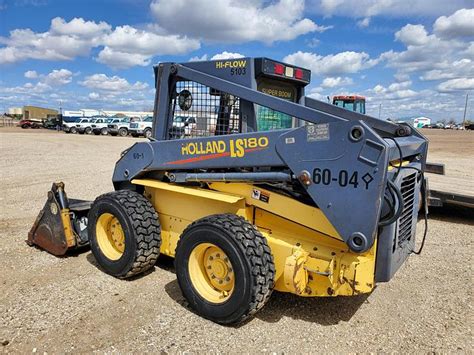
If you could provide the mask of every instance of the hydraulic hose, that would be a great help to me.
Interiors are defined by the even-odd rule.
[[[389,192],[394,200],[393,210],[392,216],[383,219],[379,221],[379,226],[386,226],[391,224],[395,222],[399,218],[403,211],[404,206],[403,199],[401,192],[398,188],[393,181],[389,180],[387,182],[387,188]]]

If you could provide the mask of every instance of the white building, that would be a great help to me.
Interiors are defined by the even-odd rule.
[[[422,128],[423,126],[430,125],[431,123],[431,119],[427,117],[418,117],[413,119],[413,126],[416,128]]]
[[[14,107],[13,108],[9,108],[8,110],[8,114],[13,115],[22,115],[23,113],[23,111],[21,107],[20,108]]]
[[[84,112],[80,110],[74,110],[76,111],[68,110],[63,110],[63,116],[66,117],[84,117]]]

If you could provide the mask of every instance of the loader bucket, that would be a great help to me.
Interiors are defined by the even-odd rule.
[[[35,245],[43,249],[56,256],[62,256],[66,254],[68,250],[74,249],[88,244],[87,235],[87,214],[92,202],[79,200],[69,200],[64,191],[64,185],[61,181],[60,183],[53,183],[51,190],[47,193],[47,200],[43,208],[36,219],[28,235],[27,244],[31,246]]]

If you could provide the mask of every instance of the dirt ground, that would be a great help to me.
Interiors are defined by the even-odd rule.
[[[89,251],[65,258],[58,258],[26,245],[24,241],[36,216],[43,205],[52,181],[64,180],[69,196],[91,199],[102,193],[112,190],[111,175],[120,152],[137,140],[132,138],[71,135],[53,132],[0,128],[0,288],[0,351],[51,353],[78,352],[159,352],[254,353],[258,352],[293,353],[324,352],[342,353],[369,352],[472,352],[472,244],[474,220],[469,212],[455,209],[438,209],[431,213],[428,238],[422,256],[411,256],[390,282],[381,284],[368,296],[349,298],[311,299],[275,292],[267,305],[249,322],[239,327],[224,327],[200,318],[187,308],[178,286],[171,261],[162,258],[152,272],[132,281],[117,280],[98,270]],[[472,174],[472,157],[458,164],[458,159],[474,152],[474,132],[432,130],[423,132],[431,139],[429,160],[445,162],[450,167],[463,168]],[[421,221],[418,226],[418,242],[423,229]]]

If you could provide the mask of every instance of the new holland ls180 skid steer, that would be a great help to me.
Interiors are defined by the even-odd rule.
[[[115,191],[99,196],[94,202],[68,201],[63,184],[54,184],[47,201],[29,235],[28,242],[40,246],[56,255],[64,255],[66,251],[88,243],[101,268],[115,277],[128,278],[153,267],[159,253],[174,257],[177,279],[187,301],[198,314],[221,324],[237,323],[251,316],[263,306],[274,290],[305,296],[348,296],[371,292],[377,282],[389,281],[414,249],[417,215],[425,187],[423,173],[426,161],[427,140],[407,125],[383,121],[303,96],[304,88],[310,81],[311,71],[265,58],[243,58],[239,59],[184,63],[163,63],[155,66],[156,86],[153,132],[149,142],[136,143],[123,153],[116,164],[113,179]]]

